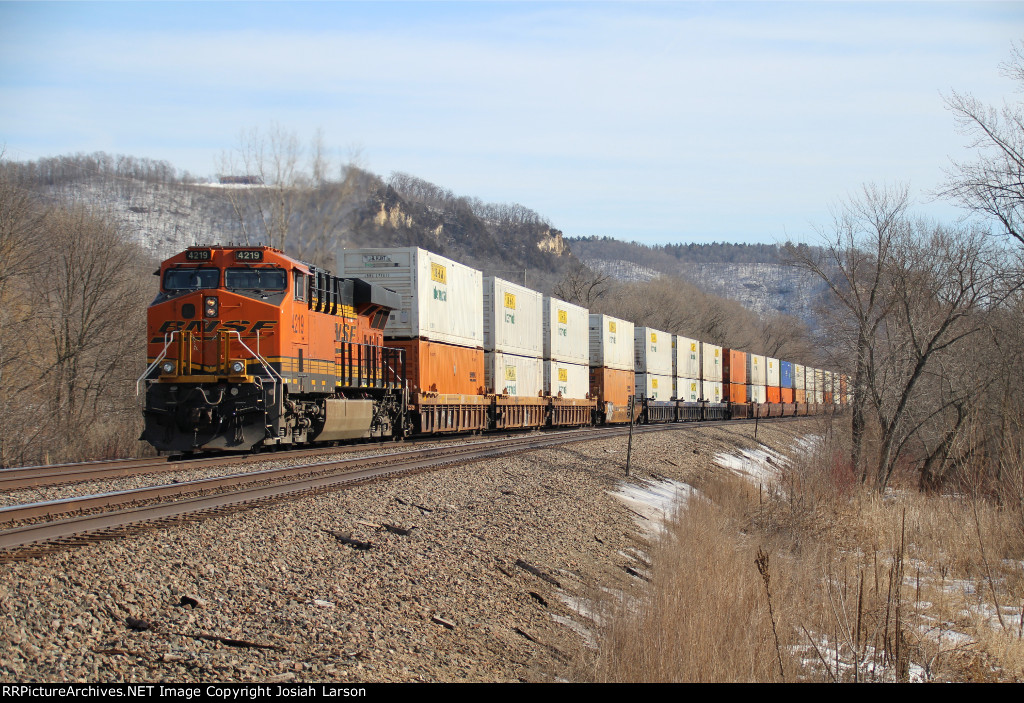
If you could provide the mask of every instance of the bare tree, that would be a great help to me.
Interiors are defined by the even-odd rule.
[[[561,281],[554,286],[553,291],[554,296],[571,303],[590,309],[608,291],[611,280],[608,275],[596,272],[578,261],[571,264]]]
[[[999,109],[985,105],[973,96],[953,91],[946,101],[947,107],[952,111],[960,129],[970,140],[969,146],[977,151],[977,160],[970,162],[956,162],[948,174],[947,182],[940,195],[955,200],[968,210],[992,219],[999,223],[1005,233],[1024,245],[1024,103],[1006,103]],[[1011,60],[1001,66],[1003,74],[1017,81],[1020,88],[1024,90],[1024,45],[1014,45]]]
[[[904,217],[909,204],[908,189],[904,186],[889,188],[866,184],[860,196],[843,202],[833,213],[833,222],[829,230],[818,230],[822,245],[817,248],[787,246],[787,251],[794,264],[820,277],[828,286],[832,302],[838,305],[832,319],[834,333],[847,341],[852,353],[853,381],[851,464],[865,482],[868,477],[868,466],[862,461],[867,425],[866,411],[871,398],[870,389],[877,387],[875,355],[877,332],[894,307],[895,301],[889,294],[889,266],[895,239],[909,226]]]
[[[249,177],[256,182],[238,186],[229,186],[225,191],[232,210],[241,241],[249,245],[264,244],[285,250],[292,255],[325,268],[334,267],[334,254],[354,213],[366,198],[366,186],[353,154],[347,163],[337,163],[330,155],[321,130],[317,130],[308,149],[303,149],[296,134],[275,124],[265,135],[255,128],[242,136],[236,149],[221,156],[221,173]]]

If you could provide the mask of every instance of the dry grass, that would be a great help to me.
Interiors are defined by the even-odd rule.
[[[595,661],[587,665],[585,678],[600,681],[904,681],[908,680],[1013,681],[1024,679],[1024,641],[1019,618],[1024,602],[1024,544],[1019,509],[980,497],[980,492],[935,496],[898,488],[883,495],[857,482],[842,464],[843,448],[835,435],[810,455],[795,461],[774,489],[765,490],[731,476],[700,487],[705,500],[692,500],[652,551],[653,571],[649,586],[611,619]],[[761,550],[767,559],[768,589],[756,562]]]

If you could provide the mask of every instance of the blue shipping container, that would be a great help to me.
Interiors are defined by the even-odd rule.
[[[793,388],[793,363],[785,361],[780,361],[780,379],[782,388]]]

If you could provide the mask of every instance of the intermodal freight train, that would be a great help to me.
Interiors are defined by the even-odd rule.
[[[232,451],[427,434],[598,424],[832,413],[847,400],[845,376],[737,350],[732,350],[598,314],[475,270],[419,248],[342,250],[338,257],[338,276],[295,259],[272,247],[196,246],[164,261],[159,269],[160,291],[148,310],[148,367],[138,382],[145,387],[145,427],[142,437],[158,450],[178,453]]]

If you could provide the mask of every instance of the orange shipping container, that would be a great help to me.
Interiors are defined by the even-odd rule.
[[[806,390],[800,389],[795,389],[794,394],[796,404],[797,403],[806,403]]]
[[[730,384],[738,384],[742,385],[747,383],[746,370],[746,353],[738,350],[728,349],[723,349],[723,383]],[[734,400],[731,402],[745,402],[745,390],[743,400]]]
[[[729,402],[742,404],[747,402],[747,395],[746,384],[731,383],[726,386],[727,389],[725,401]],[[742,365],[740,368],[745,375],[745,370]]]
[[[790,388],[781,388],[781,403],[794,403],[794,389]]]
[[[435,392],[441,394],[482,395],[484,380],[484,353],[482,349],[475,349],[418,339],[388,340],[386,346],[405,349],[407,382],[411,393],[422,392]]]
[[[591,396],[597,399],[598,403],[612,403],[620,407],[628,406],[630,396],[634,394],[635,375],[633,371],[617,370],[604,367],[590,367],[590,382]]]
[[[778,403],[782,402],[781,398],[780,387],[776,386],[767,386],[766,391],[767,403]]]

